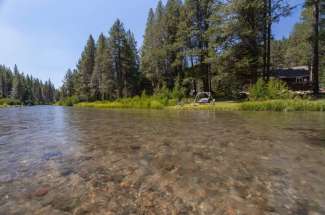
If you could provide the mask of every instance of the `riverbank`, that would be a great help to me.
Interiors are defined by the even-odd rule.
[[[116,101],[86,102],[79,103],[74,106],[79,107],[97,108],[106,109],[121,109],[125,108],[146,109],[157,109],[192,110],[204,110],[227,111],[275,111],[279,112],[302,111],[325,111],[325,100],[309,100],[299,99],[277,100],[255,101],[227,101],[217,102],[210,104],[198,104],[192,103],[180,104],[176,104],[176,100],[167,100],[163,101],[156,99],[137,99],[133,98],[131,99],[121,99]]]
[[[1,100],[0,98],[0,108],[10,107],[15,106],[20,106],[23,104],[18,100],[6,98],[2,98]]]
[[[136,96],[138,97],[120,99],[113,101],[107,101],[87,102],[83,102],[75,104],[74,106],[81,107],[99,108],[108,109],[123,109],[127,108],[127,109],[131,108],[140,109],[163,109],[167,107],[177,106],[177,102],[176,99],[171,99],[167,97],[153,96],[152,97],[146,96]]]
[[[308,100],[270,100],[266,101],[256,101],[234,102],[217,102],[213,104],[203,105],[193,104],[179,105],[171,108],[175,109],[196,110],[194,109],[201,110],[205,110],[228,111],[275,111],[279,112],[302,111],[325,111],[325,100],[310,101]]]

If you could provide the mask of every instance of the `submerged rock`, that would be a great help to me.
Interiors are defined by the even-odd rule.
[[[49,160],[60,157],[63,155],[62,152],[51,152],[47,153],[42,156],[42,160]]]
[[[38,197],[42,197],[48,194],[49,190],[49,188],[47,187],[42,187],[38,188],[38,189],[34,191],[33,196]]]

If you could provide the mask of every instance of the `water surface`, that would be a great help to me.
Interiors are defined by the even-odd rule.
[[[43,107],[9,108],[0,110],[0,214],[169,214],[271,214],[325,214],[325,113],[264,113],[242,112],[178,111],[127,110],[102,110],[69,108],[45,106]]]

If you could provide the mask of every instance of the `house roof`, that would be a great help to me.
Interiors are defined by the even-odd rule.
[[[272,76],[276,77],[289,78],[304,77],[308,77],[310,76],[310,72],[307,70],[303,68],[290,68],[286,69],[274,69],[272,72]]]

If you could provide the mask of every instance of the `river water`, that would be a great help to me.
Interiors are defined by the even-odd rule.
[[[32,107],[0,109],[0,215],[19,214],[166,214],[223,214],[228,215],[281,214],[325,214],[325,113],[273,113],[231,112],[142,110],[104,110],[69,108],[49,106],[36,106]]]

